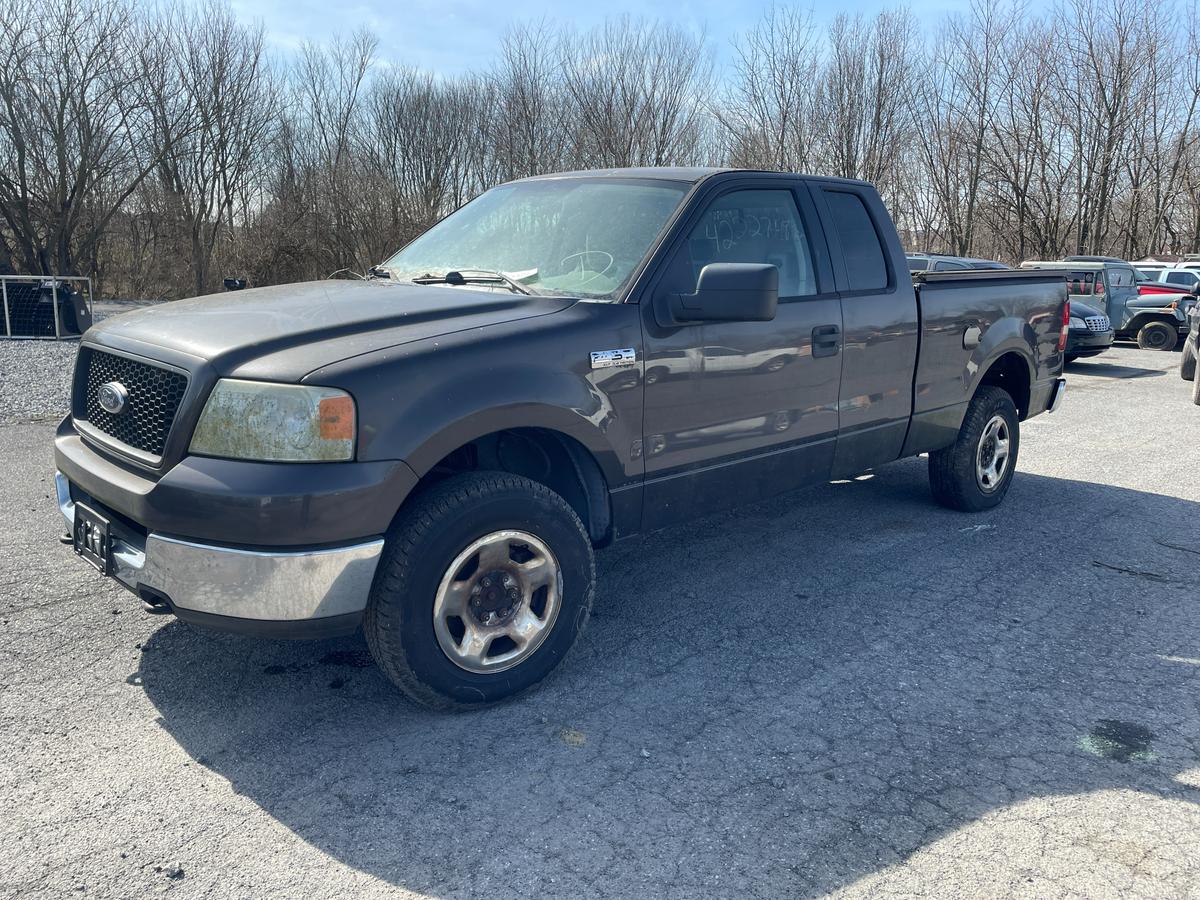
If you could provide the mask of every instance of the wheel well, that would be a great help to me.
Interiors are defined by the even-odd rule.
[[[587,449],[572,437],[552,430],[539,428],[513,428],[481,436],[447,454],[424,475],[417,489],[455,474],[470,471],[504,471],[523,476],[543,484],[563,497],[579,516],[595,545],[604,545],[612,539],[611,514],[607,484],[598,463]]]
[[[1145,313],[1134,317],[1127,325],[1125,331],[1130,334],[1136,336],[1141,328],[1153,322],[1161,322],[1171,327],[1177,327],[1177,323],[1174,319],[1162,314],[1154,313]]]
[[[1029,369],[1023,358],[1014,351],[1004,354],[991,365],[979,384],[997,386],[1010,394],[1022,420],[1028,416],[1031,387]]]

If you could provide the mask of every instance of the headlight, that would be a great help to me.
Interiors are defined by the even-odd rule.
[[[1069,327],[1072,329],[1086,329],[1086,324],[1082,318],[1072,317],[1069,320]]]
[[[356,415],[354,400],[346,392],[333,388],[277,384],[222,378],[217,382],[204,407],[190,443],[190,452],[201,455],[267,461],[344,461],[354,458]]]

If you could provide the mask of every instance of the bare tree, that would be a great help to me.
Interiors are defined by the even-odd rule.
[[[273,121],[279,96],[265,59],[261,27],[245,28],[227,7],[211,1],[200,7],[174,7],[156,23],[153,53],[167,61],[163,78],[151,85],[153,127],[150,133],[168,218],[181,230],[187,246],[193,291],[202,294],[211,286],[210,267],[218,239],[232,237],[238,225],[235,215],[236,205],[261,175],[264,160],[263,123]],[[181,135],[173,125],[180,119],[180,108],[195,127]]]
[[[570,165],[570,128],[566,127],[569,101],[560,74],[557,52],[557,36],[550,24],[543,20],[523,27],[511,27],[501,43],[500,58],[490,78],[495,113],[489,118],[487,135],[491,146],[495,180],[502,181],[560,169]]]
[[[703,34],[659,22],[619,18],[582,31],[546,21],[512,25],[490,59],[463,75],[437,75],[385,58],[369,32],[312,44],[269,63],[261,28],[242,24],[222,0],[155,9],[126,0],[0,0],[0,36],[15,64],[0,68],[0,270],[89,271],[110,290],[165,297],[212,290],[218,268],[260,283],[320,277],[345,266],[361,271],[443,215],[500,180],[567,168],[681,164],[727,164],[864,178],[877,184],[911,247],[1018,260],[1079,250],[1125,254],[1200,250],[1200,47],[1195,6],[1165,0],[1054,0],[1046,10],[974,2],[967,13],[920,21],[898,6],[871,16],[839,15],[823,30],[799,6],[773,6],[744,34],[731,36],[735,53],[727,73],[714,70],[711,41]]]
[[[293,100],[290,129],[300,163],[298,174],[303,179],[295,185],[308,193],[317,240],[314,247],[319,265],[329,271],[346,267],[362,267],[366,261],[358,252],[356,220],[354,213],[356,188],[355,128],[378,44],[376,37],[363,29],[347,39],[337,36],[326,47],[304,44],[293,77]]]
[[[807,168],[813,160],[813,90],[821,57],[821,50],[811,13],[796,7],[771,6],[751,30],[735,42],[736,57],[732,82],[714,111],[717,119],[729,133],[729,159],[735,165],[797,171]]]
[[[829,30],[829,55],[822,68],[816,94],[813,130],[820,140],[822,170],[842,177],[859,178],[876,183],[885,194],[895,183],[902,154],[916,127],[906,97],[911,92],[916,41],[916,26],[905,11],[882,11],[871,21],[859,16],[838,15]]]
[[[571,101],[568,120],[576,133],[575,158],[584,166],[663,166],[692,160],[703,140],[704,109],[711,90],[712,63],[702,35],[694,36],[675,26],[623,18],[609,21],[581,35],[567,29],[560,36],[559,52],[564,88]]]
[[[6,0],[0,6],[0,39],[14,63],[0,68],[0,215],[5,223],[4,254],[27,271],[76,273],[78,260],[91,260],[111,221],[160,160],[140,137],[148,121],[147,74],[139,65],[148,36],[125,3],[86,0]],[[181,135],[190,127],[184,119],[175,119],[171,127]]]

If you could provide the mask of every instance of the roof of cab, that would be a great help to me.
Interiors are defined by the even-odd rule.
[[[530,176],[518,180],[522,181],[585,177],[600,178],[649,178],[694,183],[712,175],[733,170],[715,167],[630,167],[626,168],[595,169],[591,170],[576,170]]]
[[[640,178],[666,180],[694,184],[712,176],[724,174],[748,174],[784,177],[797,177],[824,182],[862,185],[869,183],[850,179],[766,170],[722,167],[628,167],[569,171],[529,176],[515,181],[545,180],[563,178]]]

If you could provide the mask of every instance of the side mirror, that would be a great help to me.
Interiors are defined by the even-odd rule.
[[[775,318],[778,301],[779,272],[776,266],[760,263],[710,263],[700,271],[695,294],[665,294],[656,299],[656,318],[661,326],[670,327],[688,323],[734,321],[769,321]]]

